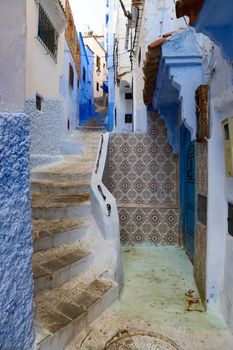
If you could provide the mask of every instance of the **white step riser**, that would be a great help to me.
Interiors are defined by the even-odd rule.
[[[45,180],[50,180],[63,182],[70,181],[74,181],[85,180],[89,179],[91,182],[91,177],[92,173],[90,172],[82,174],[67,175],[65,174],[56,174],[50,173],[52,174],[42,173],[33,173],[33,177],[34,179]]]
[[[62,219],[66,218],[69,219],[83,218],[87,218],[89,217],[91,212],[90,208],[90,204],[86,204],[86,205],[64,208],[33,208],[33,218],[36,219]]]
[[[79,185],[76,187],[71,187],[63,188],[59,186],[52,186],[41,184],[33,184],[32,182],[31,187],[31,191],[34,192],[50,193],[59,194],[79,194],[90,193],[90,185]]]
[[[78,277],[85,273],[89,268],[91,265],[93,260],[93,256],[90,254],[81,260],[76,263],[67,266],[60,270],[55,272],[52,276],[52,277],[47,276],[36,279],[34,279],[34,293],[36,294],[48,289],[54,288],[60,286],[66,282],[70,281],[73,278]]]
[[[61,330],[60,330],[52,336],[47,338],[38,345],[37,350],[65,350],[65,347],[71,342],[75,335],[80,332],[92,322],[96,319],[115,301],[119,298],[119,290],[118,286],[114,286],[98,301],[88,310],[88,313],[83,315],[79,318],[70,323],[67,327],[65,327]]]
[[[86,233],[89,229],[90,226],[86,225],[88,226],[81,227],[77,229],[69,231],[63,232],[62,232],[51,237],[49,237],[38,239],[33,242],[33,250],[34,252],[46,250],[65,244],[69,244],[76,241],[80,240]]]

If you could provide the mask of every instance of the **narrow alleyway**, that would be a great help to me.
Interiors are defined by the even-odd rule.
[[[94,350],[106,349],[111,350],[130,350],[144,349],[171,350],[175,349],[186,350],[232,350],[233,339],[224,322],[219,316],[204,312],[193,277],[193,266],[182,249],[178,247],[123,247],[122,251],[125,285],[119,301],[115,302],[103,315],[76,337],[67,350],[89,349]],[[198,303],[192,305],[188,302],[193,299],[187,296],[189,290],[193,291],[192,295],[194,299],[198,299]],[[187,310],[190,304],[190,311]]]

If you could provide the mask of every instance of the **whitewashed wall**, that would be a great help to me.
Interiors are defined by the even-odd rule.
[[[0,111],[8,111],[12,112],[23,111],[25,95],[25,81],[26,73],[25,75],[26,65],[26,1],[21,1],[11,0],[13,1],[1,0],[0,21],[1,26],[0,35],[0,45],[1,49],[0,60]]]
[[[221,310],[232,332],[233,332],[233,239],[228,233],[228,224],[227,220],[228,214],[228,202],[233,203],[233,177],[226,177],[224,155],[224,145],[221,126],[221,121],[228,117],[233,116],[233,88],[232,83],[233,67],[231,63],[224,60],[218,47],[205,38],[201,44],[202,44],[206,53],[205,65],[207,77],[210,81],[210,139],[208,143],[208,166],[209,170],[208,189],[208,225],[207,248],[207,297],[209,304],[209,308],[217,309]]]
[[[183,18],[177,20],[175,13],[175,5],[173,0],[146,0],[145,2],[139,37],[139,41],[136,52],[134,56],[134,68],[133,72],[134,88],[134,117],[135,123],[134,127],[135,131],[140,131],[145,132],[147,128],[146,121],[146,108],[143,102],[143,88],[144,84],[142,66],[143,68],[143,59],[145,59],[145,55],[147,50],[147,46],[154,41],[160,38],[167,33],[182,28],[187,28]],[[138,56],[141,48],[141,65],[138,64]]]

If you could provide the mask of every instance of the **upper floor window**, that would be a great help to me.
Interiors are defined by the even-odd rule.
[[[96,64],[97,68],[101,69],[100,68],[101,64],[100,58],[98,55],[96,58]]]
[[[69,85],[73,90],[74,86],[74,70],[71,64],[69,64]]]
[[[40,3],[39,5],[39,11],[38,32],[38,37],[43,44],[54,58],[56,59],[57,55],[58,41],[58,34],[50,20],[46,13]]]
[[[85,83],[86,79],[86,70],[84,66],[83,68],[83,80]]]

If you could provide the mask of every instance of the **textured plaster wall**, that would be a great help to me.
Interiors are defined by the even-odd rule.
[[[31,162],[32,166],[43,164],[55,160],[61,153],[61,147],[68,132],[67,127],[67,123],[63,100],[43,99],[42,104],[42,110],[38,111],[36,108],[36,103],[34,98],[25,101],[25,112],[29,115],[31,124],[31,146],[30,150],[31,156]]]
[[[167,142],[166,129],[163,122],[156,113],[150,112],[148,115],[148,134],[131,133],[117,134],[111,134],[109,143],[108,166],[108,171],[105,175],[104,180],[106,185],[116,199],[119,211],[121,230],[121,242],[128,244],[179,244],[179,206],[178,183],[178,157],[173,154],[171,148]]]
[[[81,66],[80,89],[80,97],[79,102],[80,106],[79,117],[79,121],[80,125],[84,124],[88,119],[88,118],[94,114],[94,100],[93,77],[93,69],[94,61],[93,53],[84,43],[81,32],[79,36],[80,38],[81,60]],[[83,69],[86,73],[84,78]]]
[[[118,75],[122,75],[119,81],[115,88],[115,106],[117,115],[115,128],[113,132],[128,132],[132,131],[133,127],[133,123],[125,123],[125,114],[133,114],[133,100],[125,100],[125,93],[132,93],[132,76],[130,59],[129,55],[126,51],[126,37],[126,31],[127,19],[124,15],[123,10],[118,2],[117,16],[116,29],[116,37],[118,49],[117,71],[116,74]],[[132,1],[128,0],[124,2],[127,11],[131,11],[131,5]]]
[[[134,86],[134,121],[135,119],[134,131],[139,131],[146,132],[147,128],[145,115],[146,115],[146,108],[143,102],[143,91],[142,87],[144,86],[143,73],[142,68],[148,44],[162,37],[162,35],[180,28],[186,28],[186,25],[183,19],[176,19],[175,10],[175,3],[171,0],[147,0],[145,2],[139,37],[136,54],[134,56],[134,68],[133,72]],[[141,63],[139,66],[138,58],[140,49],[141,48]]]
[[[1,0],[0,23],[0,44],[1,48],[0,63],[0,111],[16,112],[23,111],[25,95],[26,46],[26,0],[19,1],[17,0],[6,1],[8,0]]]
[[[109,16],[109,18],[107,26],[107,37],[106,42],[107,46],[106,49],[108,57],[107,59],[108,79],[108,130],[111,131],[114,129],[115,123],[114,119],[115,101],[115,81],[113,53],[114,51],[114,36],[116,29],[116,0],[109,0],[107,9]]]
[[[28,116],[21,114],[0,114],[0,162],[1,166],[0,175],[0,245],[0,308],[1,312],[0,323],[0,348],[3,350],[30,350],[34,339],[33,327],[32,323],[33,317],[33,283],[31,262],[32,250],[31,225],[30,181],[29,170],[29,135],[30,129]]]
[[[27,67],[26,82],[26,92],[27,98],[37,92],[46,98],[58,98],[59,95],[60,79],[63,73],[64,49],[64,37],[65,21],[62,28],[60,21],[60,14],[55,10],[57,5],[55,7],[53,2],[49,1],[41,0],[43,5],[56,29],[59,33],[58,46],[58,52],[56,61],[51,56],[48,51],[38,39],[37,37],[38,31],[38,6],[35,0],[27,0],[27,62],[26,69]],[[17,10],[13,9],[14,13]]]
[[[76,67],[68,45],[66,41],[65,42],[65,46],[64,51],[65,49],[64,58],[64,72],[61,81],[60,90],[62,95],[63,95],[65,103],[65,109],[66,119],[67,123],[69,119],[70,125],[70,130],[74,130],[76,129],[78,125],[79,113],[79,98],[78,75],[75,67]],[[69,83],[69,67],[70,63],[72,65],[74,72],[74,79],[73,90]]]
[[[233,269],[232,271],[233,257],[232,253],[233,247],[233,238],[228,235],[227,224],[227,218],[228,214],[227,207],[229,202],[233,203],[233,178],[227,177],[225,173],[224,148],[221,126],[221,121],[227,117],[232,116],[233,104],[232,79],[233,69],[232,64],[223,59],[219,49],[215,46],[212,46],[209,56],[210,61],[208,71],[211,75],[210,92],[210,101],[211,135],[208,154],[209,158],[209,183],[208,188],[209,194],[209,198],[208,219],[208,256],[207,260],[208,274],[208,295],[211,301],[218,302],[220,296],[223,313],[233,333]]]
[[[208,214],[207,237],[207,247],[206,270],[207,275],[206,288],[206,294],[208,309],[221,310],[232,332],[233,332],[233,272],[232,268],[233,260],[233,239],[228,233],[228,226],[227,222],[228,212],[228,202],[233,203],[233,177],[226,177],[224,155],[224,145],[221,126],[221,121],[228,117],[232,116],[233,104],[233,95],[232,82],[233,68],[232,64],[224,59],[219,48],[203,36],[198,43],[205,49],[204,66],[206,77],[210,82],[210,104],[209,108],[210,126],[210,138],[208,141]]]
[[[97,91],[96,86],[97,82],[99,83],[99,87],[103,85],[103,83],[106,79],[106,70],[105,51],[99,43],[98,40],[93,37],[84,37],[84,42],[90,49],[92,53],[93,57],[93,65],[92,70],[94,90],[94,99],[103,98],[103,89],[99,88],[99,91]],[[97,67],[96,63],[97,57],[98,55],[100,59],[100,69],[101,71],[99,76],[97,73]],[[102,66],[105,65],[105,67]]]

